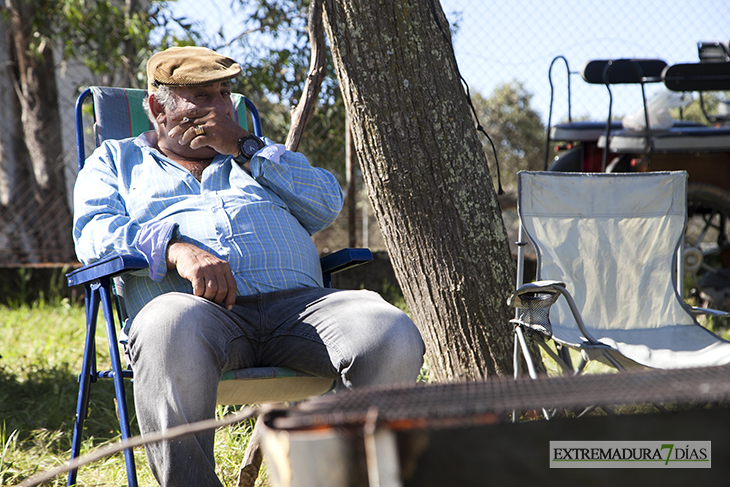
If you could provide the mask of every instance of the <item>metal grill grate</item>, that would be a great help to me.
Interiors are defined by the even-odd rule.
[[[363,388],[312,399],[293,408],[269,413],[267,420],[273,428],[282,429],[351,426],[363,424],[377,412],[377,422],[395,424],[419,424],[442,421],[484,417],[513,411],[546,408],[582,408],[597,404],[604,405],[663,403],[670,402],[682,405],[701,403],[716,403],[730,400],[730,367],[646,371],[548,378],[538,380],[522,379],[516,381],[508,379],[399,387]]]

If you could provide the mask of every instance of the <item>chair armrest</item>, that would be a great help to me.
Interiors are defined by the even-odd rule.
[[[519,297],[525,294],[532,293],[541,292],[554,294],[555,293],[562,293],[565,289],[565,283],[559,281],[547,280],[542,280],[524,284],[512,294],[508,300],[508,305],[515,307],[522,307],[522,303]],[[563,288],[559,291],[558,287]]]
[[[690,306],[689,309],[690,313],[694,316],[703,315],[709,315],[715,317],[726,317],[730,316],[730,312],[708,308]]]
[[[558,281],[544,280],[524,284],[512,294],[508,300],[508,305],[519,308],[523,307],[519,296],[526,294],[540,292],[553,294],[558,293],[562,295],[566,300],[571,312],[580,331],[585,339],[590,343],[595,345],[600,343],[591,335],[586,326],[572,296],[565,287],[565,283]]]
[[[321,257],[320,261],[322,268],[323,278],[325,287],[330,287],[332,274],[369,262],[373,260],[372,252],[366,248],[345,248],[325,256]]]
[[[84,284],[106,276],[113,276],[128,271],[144,269],[148,267],[146,260],[142,257],[127,255],[116,254],[73,271],[66,275],[69,286]],[[372,252],[365,248],[345,248],[321,258],[322,271],[324,275],[330,275],[365,263],[373,260]]]
[[[363,264],[373,260],[372,252],[366,248],[345,248],[322,257],[320,261],[322,268],[322,272],[328,274],[332,274]]]
[[[143,257],[128,255],[115,254],[96,262],[85,266],[66,274],[67,280],[69,287],[88,283],[104,277],[111,277],[126,272],[134,270],[144,269],[148,267],[148,263]]]

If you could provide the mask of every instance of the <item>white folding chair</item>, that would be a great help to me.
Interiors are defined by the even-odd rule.
[[[531,377],[538,377],[525,337],[528,333],[565,372],[580,374],[589,360],[598,360],[620,370],[643,367],[665,369],[724,365],[730,363],[730,344],[697,323],[691,309],[683,302],[681,293],[683,234],[686,222],[686,172],[599,173],[518,172],[518,210],[520,222],[517,289],[508,302],[517,309],[512,324],[515,330],[515,374],[519,373],[520,357],[524,357]],[[537,257],[536,282],[523,283],[525,236],[535,246]],[[581,352],[581,362],[574,368],[569,353],[571,349]],[[556,350],[546,344],[551,338]]]

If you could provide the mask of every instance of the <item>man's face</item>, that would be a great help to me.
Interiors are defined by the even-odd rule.
[[[174,108],[166,110],[162,108],[156,115],[159,128],[158,136],[161,148],[183,157],[197,159],[213,158],[217,153],[230,153],[220,144],[224,135],[239,127],[235,121],[229,80],[195,87],[176,87],[173,91],[176,103]],[[196,126],[203,127],[205,133],[199,136],[193,131]]]
[[[231,90],[229,81],[225,81],[196,87],[178,87],[174,89],[177,100],[177,106],[174,115],[179,115],[179,120],[184,117],[195,118],[202,114],[201,108],[216,108],[233,118],[233,108],[231,100]]]

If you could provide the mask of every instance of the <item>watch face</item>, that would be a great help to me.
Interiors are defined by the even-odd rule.
[[[241,149],[242,153],[248,157],[252,157],[255,153],[263,147],[263,145],[259,139],[250,137],[243,140],[241,145]]]

